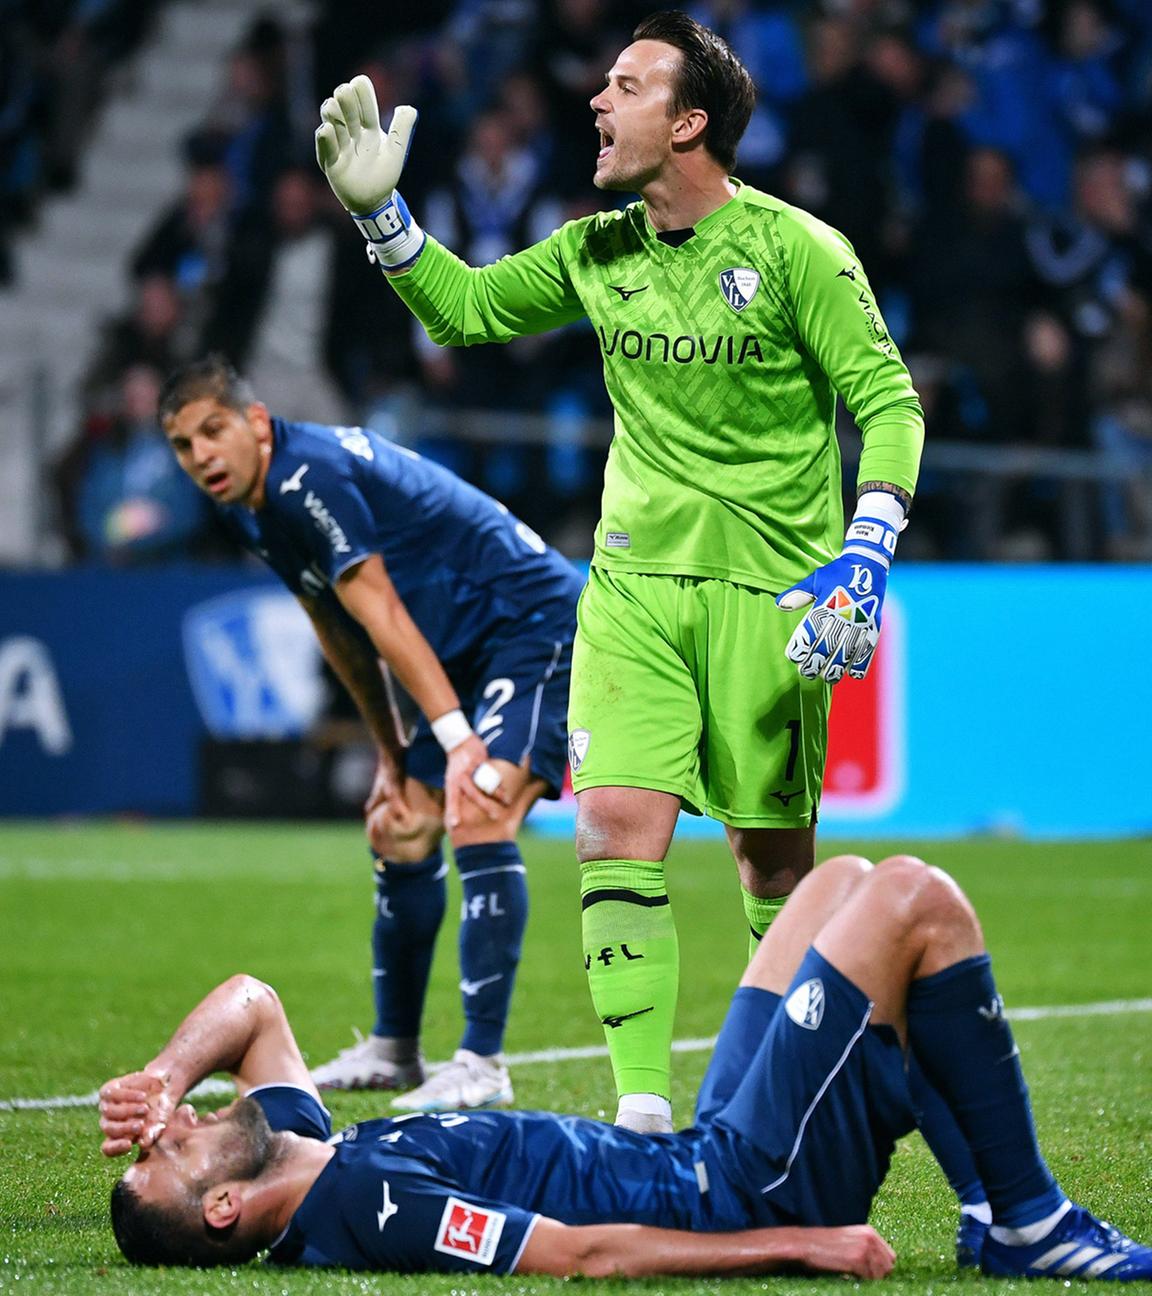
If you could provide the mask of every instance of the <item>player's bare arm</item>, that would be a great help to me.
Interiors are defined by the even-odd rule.
[[[366,817],[386,801],[401,819],[408,813],[404,801],[404,749],[393,704],[385,683],[379,658],[363,638],[352,630],[344,616],[323,600],[298,596],[311,621],[325,658],[352,698],[376,745],[378,756],[377,770],[373,785],[364,807]]]
[[[498,819],[505,799],[495,770],[488,761],[487,747],[474,733],[461,712],[459,698],[436,655],[411,618],[380,557],[374,554],[345,573],[336,586],[337,595],[348,612],[364,627],[379,654],[430,721],[447,754],[445,781],[445,819],[450,830],[460,823],[463,800],[471,803],[492,820]],[[484,770],[490,770],[497,778],[491,782]]]
[[[199,1081],[218,1071],[230,1072],[241,1094],[263,1083],[290,1083],[318,1096],[277,995],[270,986],[249,975],[237,974],[212,990],[182,1022],[163,1049],[140,1070],[111,1079],[100,1089],[100,1127],[105,1136],[101,1151],[109,1157],[125,1154],[134,1146],[146,1149],[155,1142],[185,1096]]]
[[[896,1254],[871,1226],[862,1225],[839,1228],[768,1228],[728,1233],[697,1233],[635,1225],[567,1226],[549,1218],[539,1220],[516,1267],[516,1273],[535,1273],[561,1277],[642,1277],[660,1275],[740,1275],[765,1274],[785,1270],[840,1273],[868,1279],[882,1278],[891,1271]]]

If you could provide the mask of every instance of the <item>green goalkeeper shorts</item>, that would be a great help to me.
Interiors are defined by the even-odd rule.
[[[678,795],[687,809],[737,827],[805,827],[815,823],[826,756],[830,687],[822,681],[804,681],[784,651],[797,617],[777,609],[772,594],[717,579],[612,572],[594,567],[580,600],[569,709],[569,751],[575,791],[598,786],[640,787]]]

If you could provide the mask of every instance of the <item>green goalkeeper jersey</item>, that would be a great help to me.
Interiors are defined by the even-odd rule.
[[[864,435],[860,480],[889,482],[913,491],[923,435],[923,411],[851,246],[840,234],[809,214],[745,185],[735,197],[697,224],[694,236],[675,248],[658,239],[641,203],[567,223],[541,243],[483,268],[470,268],[430,237],[413,269],[389,279],[435,341],[449,346],[502,341],[555,328],[586,316],[597,331],[615,422],[595,543],[594,565],[622,571],[717,577],[777,593],[835,555],[843,538],[840,455],[833,427],[837,391]]]

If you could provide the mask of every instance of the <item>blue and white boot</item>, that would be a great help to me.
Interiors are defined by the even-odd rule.
[[[962,1207],[955,1242],[957,1266],[962,1269],[979,1269],[984,1245],[989,1230],[990,1210],[985,1202],[978,1215],[974,1210]]]
[[[1098,1219],[1081,1207],[1069,1202],[1069,1208],[1050,1231],[1036,1242],[1016,1246],[997,1239],[995,1226],[990,1231],[982,1247],[981,1268],[985,1275],[1024,1277],[1059,1277],[1064,1279],[1127,1281],[1152,1280],[1152,1248],[1139,1244],[1106,1222]]]

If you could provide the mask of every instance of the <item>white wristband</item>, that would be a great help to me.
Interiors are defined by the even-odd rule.
[[[461,709],[457,708],[438,717],[430,722],[433,733],[445,753],[449,753],[473,735],[473,729]]]
[[[906,522],[904,506],[896,496],[886,491],[873,490],[865,492],[858,497],[854,518],[863,517],[882,520],[899,532],[906,526]]]

